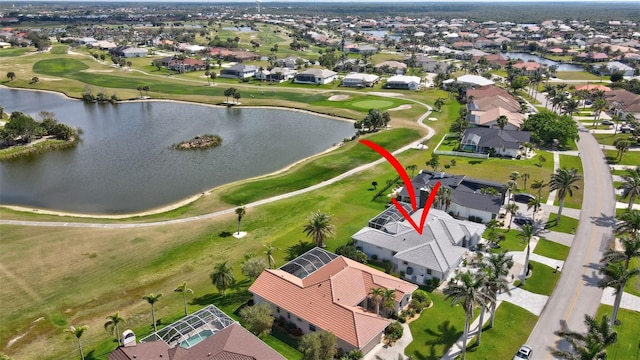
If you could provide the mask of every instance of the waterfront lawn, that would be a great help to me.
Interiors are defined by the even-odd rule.
[[[526,279],[526,283],[523,287],[520,280],[515,280],[514,285],[528,291],[538,294],[550,296],[561,274],[561,272],[541,263],[530,261],[532,268],[532,275]]]
[[[540,238],[533,252],[534,253],[545,257],[565,261],[570,251],[570,247],[548,240],[544,238]]]
[[[605,150],[604,152],[607,160],[609,164],[632,165],[637,166],[640,162],[640,151],[628,151],[623,154],[622,159],[619,159],[617,150]]]
[[[622,139],[627,140],[631,140],[634,138],[630,135],[632,134],[627,134],[619,133],[615,135],[613,134],[593,134],[594,137],[600,144],[614,146],[614,142],[617,140]]]
[[[555,74],[561,83],[563,79],[564,80],[584,80],[585,82],[595,80],[600,80],[600,77],[585,71],[560,71]],[[575,86],[579,86],[579,84],[574,84]],[[594,84],[596,83],[591,83]]]
[[[222,194],[221,199],[229,204],[238,205],[245,204],[272,196],[297,190],[316,184],[334,177],[360,165],[374,161],[381,156],[366,146],[356,141],[352,141],[339,150],[327,155],[322,156],[295,169],[297,171],[279,174],[263,178],[256,179],[244,184],[233,186]],[[400,144],[402,140],[418,139],[420,135],[417,131],[406,129],[397,129],[389,131],[382,131],[366,138],[380,145],[391,152]]]
[[[571,234],[574,234],[579,224],[579,220],[568,216],[565,214],[563,214],[559,222],[560,223],[556,223],[557,213],[550,213],[547,225],[548,230]]]
[[[465,318],[464,312],[460,305],[452,306],[450,301],[445,301],[443,295],[438,292],[433,292],[428,295],[433,302],[433,306],[423,311],[420,317],[409,324],[413,340],[405,350],[405,355],[420,360],[439,360],[460,337],[463,333]]]
[[[467,358],[471,360],[476,359],[511,359],[521,345],[525,343],[539,318],[523,308],[505,301],[503,301],[497,309],[494,327],[488,329],[488,321],[483,330],[480,347],[475,346],[475,336],[467,351]]]
[[[584,179],[580,179],[576,184],[577,184],[579,188],[573,191],[573,196],[566,195],[564,206],[570,208],[581,208],[582,204],[583,195],[584,187]],[[564,167],[568,169],[572,169],[573,168],[577,169],[578,174],[583,175],[582,160],[579,156],[566,155],[560,154],[560,167]],[[556,196],[556,198],[553,205],[559,205],[559,200]]]
[[[617,318],[621,321],[621,325],[615,325],[614,328],[618,334],[617,342],[607,347],[607,359],[612,360],[619,360],[640,359],[640,312],[620,308]],[[610,318],[612,311],[612,306],[601,304],[598,309],[596,316],[598,320],[606,313]]]

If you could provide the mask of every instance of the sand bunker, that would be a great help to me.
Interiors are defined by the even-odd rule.
[[[103,70],[97,69],[86,69],[88,70],[83,70],[83,72],[94,73],[105,73],[112,72],[115,70],[111,69],[107,69]]]
[[[342,101],[346,100],[351,96],[342,94],[343,95],[334,95],[328,98],[330,99],[327,100],[332,101]]]
[[[396,111],[407,110],[412,108],[412,106],[408,104],[404,104],[397,107],[386,110],[389,111]]]

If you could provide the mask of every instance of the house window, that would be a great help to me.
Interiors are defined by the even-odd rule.
[[[428,275],[431,275],[432,274],[432,270],[431,269],[427,269],[426,271]]]
[[[287,318],[290,319],[291,317],[290,313],[288,311],[287,316]]]
[[[277,313],[280,313],[280,309],[278,306],[276,309]]]
[[[316,327],[314,325],[310,324],[309,325],[309,330],[313,332],[317,331],[316,330]]]
[[[408,265],[408,262],[407,261],[403,261],[403,265]]]
[[[414,271],[415,270],[411,267],[407,267],[406,270],[406,274],[408,275],[412,275]]]

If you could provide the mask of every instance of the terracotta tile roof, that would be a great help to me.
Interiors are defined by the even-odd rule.
[[[346,342],[360,348],[380,333],[391,322],[358,306],[365,299],[372,288],[379,287],[395,290],[397,300],[417,289],[417,286],[404,281],[349,259],[339,256],[302,280],[280,269],[266,269],[248,290],[254,294],[279,307],[283,311],[305,320],[320,329],[329,331]]]
[[[598,84],[589,84],[585,85],[577,86],[576,89],[577,91],[582,90],[592,91],[601,90],[606,92],[611,91],[611,88]]]
[[[490,86],[483,86],[473,89],[468,89],[466,93],[467,98],[473,96],[477,99],[490,96],[496,96],[500,95],[505,96],[512,96],[506,90],[496,86],[488,85]]]
[[[513,125],[518,128],[520,128],[527,117],[526,115],[519,113],[510,111],[501,107],[496,107],[490,109],[486,111],[473,111],[472,114],[479,117],[478,125],[486,125],[496,121],[499,117],[503,115],[508,118],[508,123]]]
[[[158,342],[139,343],[134,346],[128,347],[119,347],[111,353],[108,357],[109,360],[121,360],[142,359],[148,360],[159,359],[163,360],[166,359],[168,353],[169,347],[165,342],[157,341]]]
[[[540,69],[544,66],[536,62],[519,62],[513,65],[514,68],[523,69],[527,71],[535,71]]]

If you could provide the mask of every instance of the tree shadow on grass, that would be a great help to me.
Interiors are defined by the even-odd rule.
[[[310,242],[299,240],[299,242],[287,248],[287,260],[292,260],[301,255],[314,248],[315,244],[312,242]]]
[[[437,346],[442,347],[442,351],[447,351],[462,335],[462,330],[458,330],[455,326],[452,326],[448,320],[446,320],[437,326],[437,330],[430,329],[426,329],[425,332],[429,337],[429,339],[423,343],[427,346],[421,348],[428,350],[428,353],[424,353],[417,351],[411,354],[417,359],[422,360],[436,360],[441,358],[445,353],[439,353]]]
[[[214,293],[206,294],[200,297],[194,298],[191,302],[192,305],[196,305],[207,306],[212,304],[219,308],[232,306],[235,305],[239,305],[235,310],[234,308],[234,313],[240,309],[244,305],[248,303],[253,297],[253,295],[245,289],[238,291],[229,291],[228,289],[226,295],[222,295],[221,293]]]

